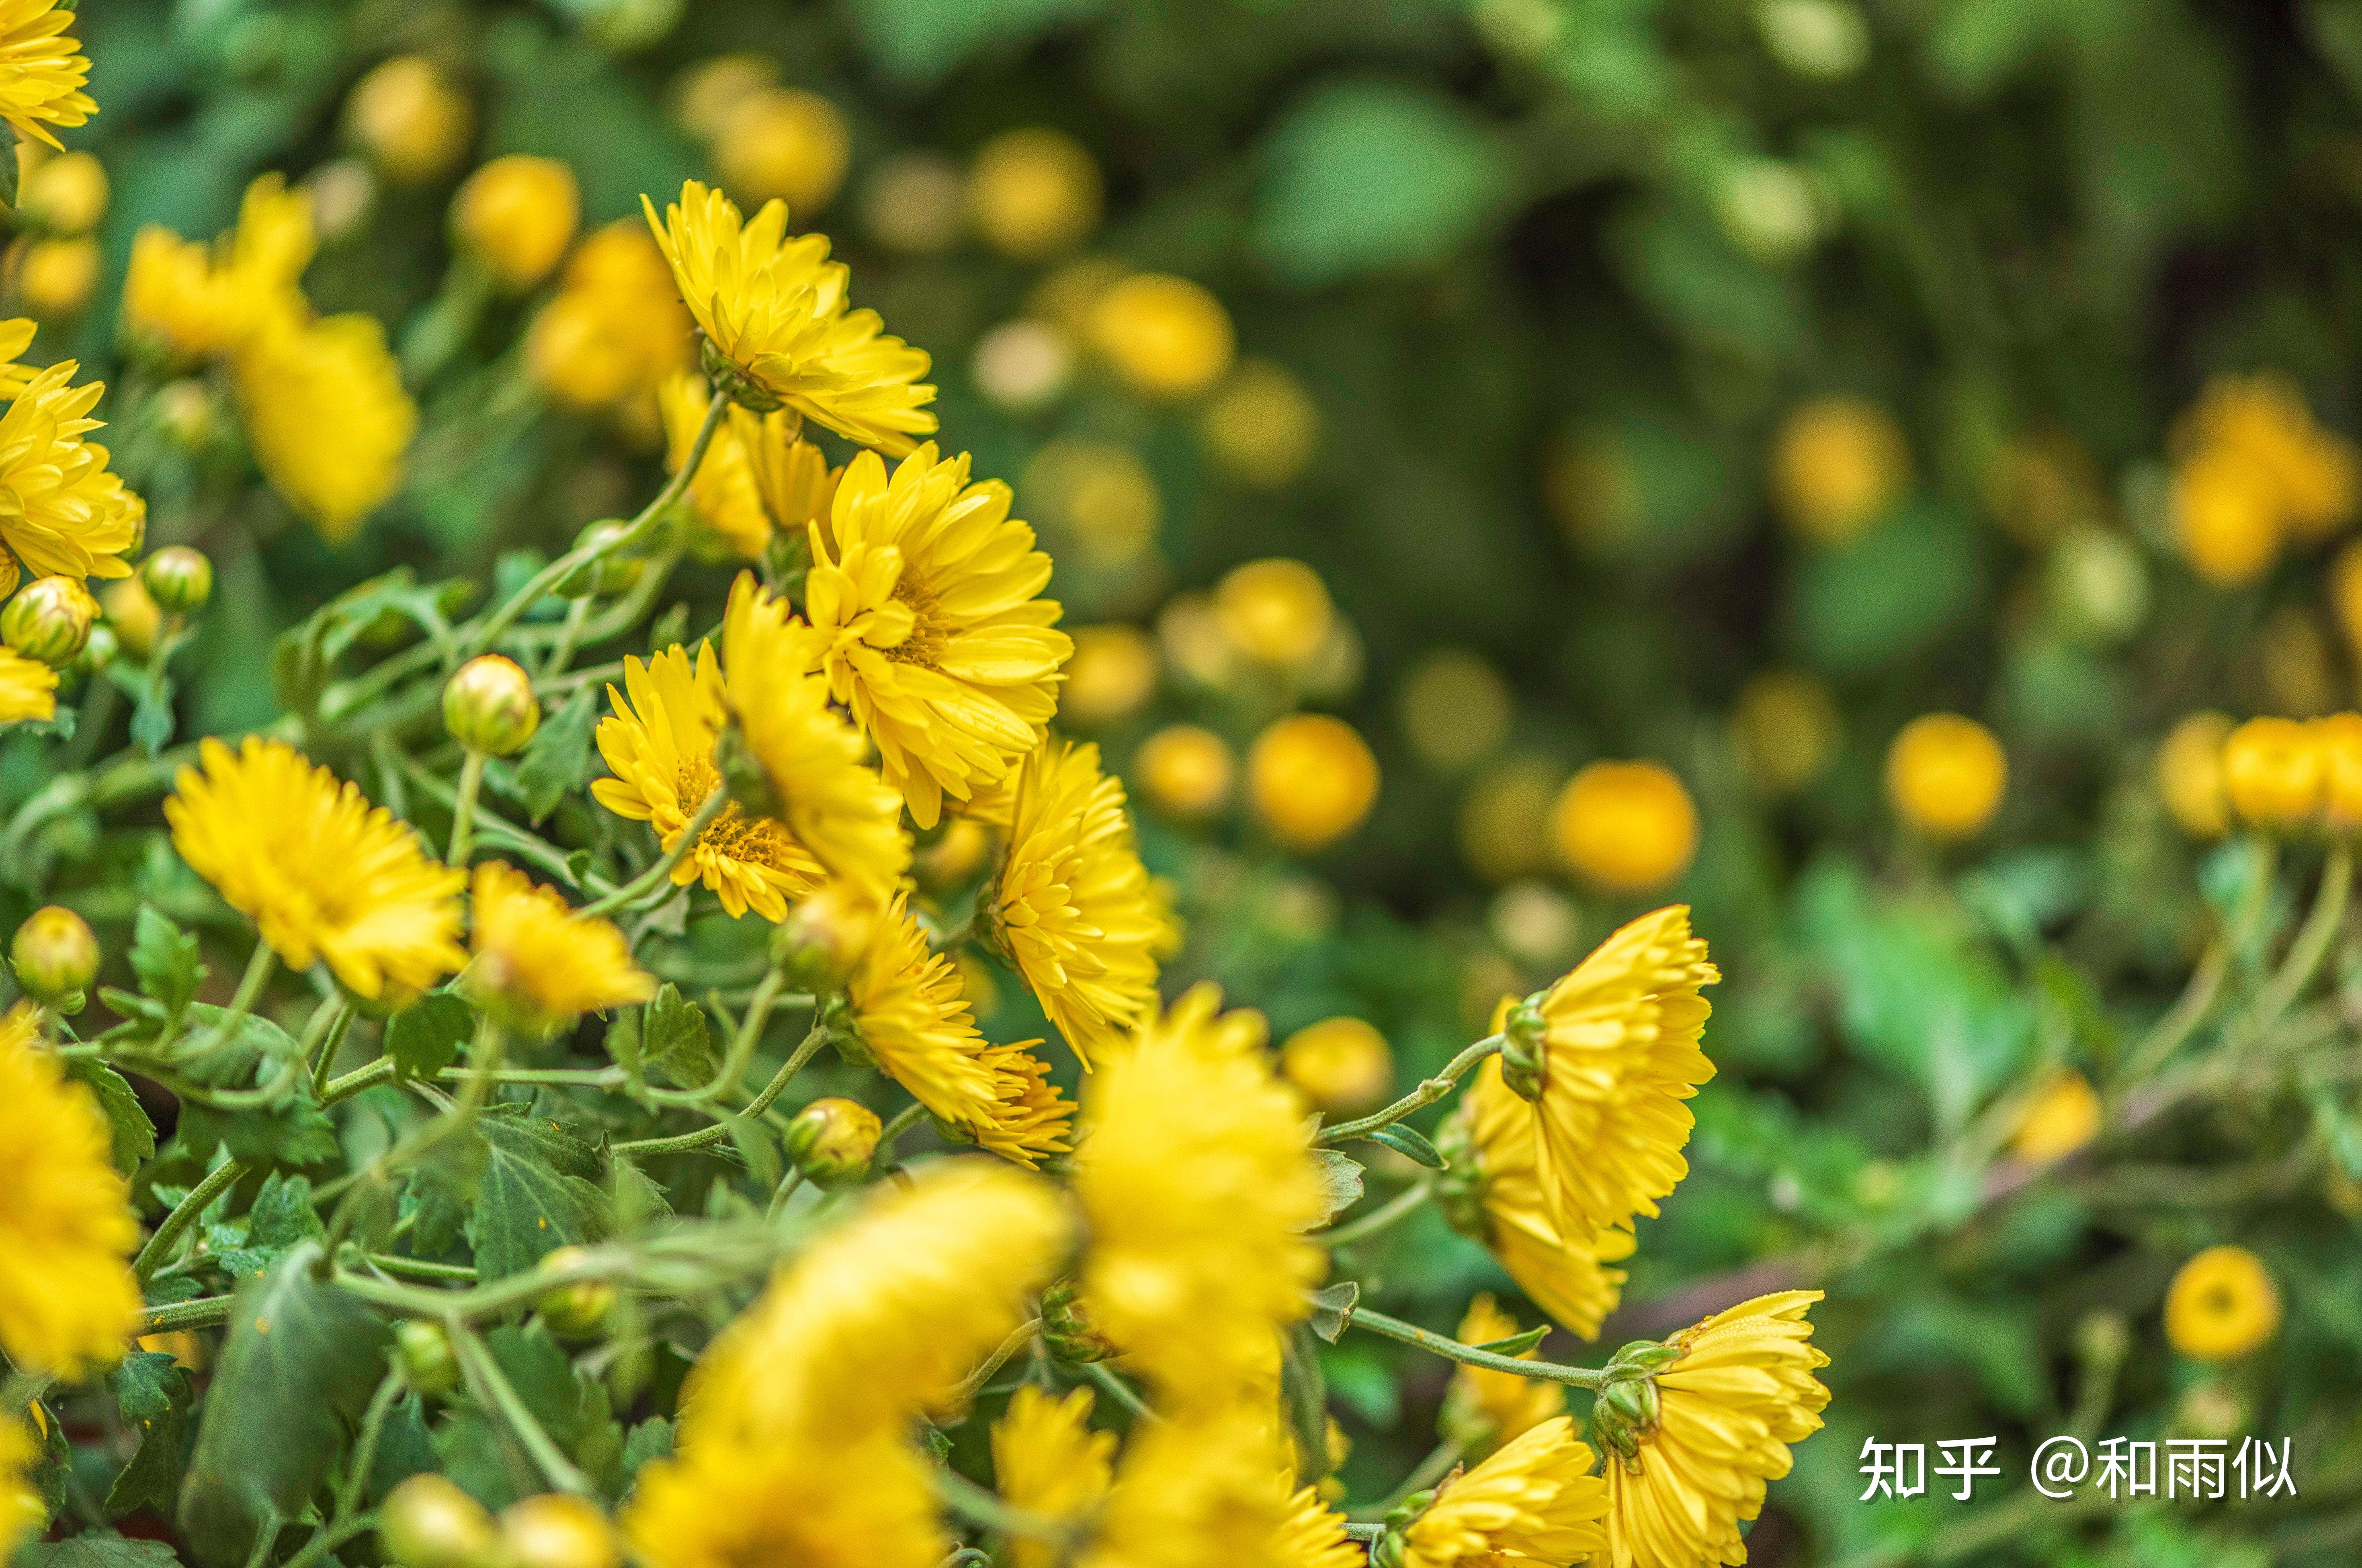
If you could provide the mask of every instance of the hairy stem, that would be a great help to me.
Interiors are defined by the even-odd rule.
[[[133,1272],[137,1281],[144,1286],[167,1257],[184,1231],[214,1200],[246,1175],[250,1166],[233,1156],[207,1174],[164,1219],[133,1261]]]
[[[1349,1317],[1349,1324],[1428,1351],[1441,1357],[1475,1367],[1594,1390],[1606,1386],[1606,1372],[1501,1355],[1471,1346],[1370,1309],[1357,1307]]]
[[[471,1389],[500,1414],[554,1490],[589,1496],[593,1489],[588,1479],[555,1442],[528,1408],[480,1339],[456,1314],[446,1320],[446,1327]]]
[[[1392,1104],[1366,1117],[1320,1131],[1319,1141],[1325,1144],[1360,1136],[1383,1129],[1446,1097],[1460,1078],[1485,1059],[1503,1050],[1507,1036],[1497,1034],[1477,1041],[1462,1051],[1436,1075],[1419,1083],[1411,1092]]]
[[[475,812],[487,759],[485,753],[470,748],[466,753],[458,781],[448,849],[446,856],[447,864],[464,868],[472,847]]]
[[[668,885],[675,867],[693,850],[700,839],[728,804],[727,791],[718,787],[706,799],[670,847],[643,873],[577,911],[582,916],[605,916],[609,911],[634,906],[642,899]]]

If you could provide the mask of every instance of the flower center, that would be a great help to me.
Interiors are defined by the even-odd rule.
[[[790,868],[789,848],[793,841],[782,826],[767,818],[749,815],[734,801],[729,802],[700,835],[696,849],[732,861],[780,871]],[[693,812],[722,782],[710,756],[684,759],[675,787],[683,810]]]
[[[937,598],[906,573],[895,583],[891,597],[910,609],[915,621],[910,634],[900,645],[882,650],[889,660],[936,668],[951,630]]]

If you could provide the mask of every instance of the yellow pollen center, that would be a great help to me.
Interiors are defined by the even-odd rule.
[[[909,607],[915,620],[910,635],[900,645],[882,650],[889,660],[932,668],[937,667],[950,630],[937,599],[905,573],[895,584],[892,598]]]
[[[730,801],[699,836],[697,853],[775,870],[789,869],[789,848],[791,841],[784,827],[767,818],[750,816],[734,801]],[[682,809],[692,813],[720,784],[720,776],[708,756],[683,760],[675,786]]]

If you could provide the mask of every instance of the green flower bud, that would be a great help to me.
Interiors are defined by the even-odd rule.
[[[1547,1025],[1540,1009],[1542,993],[1537,992],[1511,1010],[1505,1027],[1506,1043],[1502,1055],[1504,1084],[1528,1101],[1538,1101],[1542,1091],[1547,1043]]]
[[[602,1280],[574,1280],[553,1286],[535,1297],[535,1306],[546,1325],[561,1338],[591,1338],[599,1332],[615,1306],[618,1293],[613,1284]],[[563,1247],[543,1256],[538,1266],[544,1272],[556,1273],[579,1265],[589,1255],[581,1247]]]
[[[770,943],[772,960],[802,989],[822,994],[839,991],[871,941],[878,915],[876,907],[833,881],[790,909],[786,919],[774,931]]]
[[[1433,1503],[1440,1488],[1428,1488],[1410,1494],[1391,1510],[1385,1518],[1385,1532],[1370,1550],[1369,1562],[1373,1568],[1401,1568],[1407,1554],[1406,1531]]]
[[[386,1496],[379,1516],[379,1545],[387,1558],[403,1568],[478,1568],[492,1560],[499,1539],[491,1513],[450,1480],[436,1474],[420,1474],[403,1481]]]
[[[599,558],[568,573],[553,591],[557,596],[571,599],[620,595],[636,585],[645,569],[646,561],[614,544],[630,533],[630,525],[622,519],[609,518],[588,524],[573,541],[575,549],[603,546],[606,551]]]
[[[210,598],[215,576],[210,561],[201,552],[184,546],[172,546],[155,551],[141,565],[139,576],[151,599],[166,613],[191,613],[202,609]]]
[[[809,1103],[790,1121],[783,1141],[789,1158],[808,1178],[825,1184],[859,1177],[869,1169],[882,1130],[882,1121],[873,1110],[851,1099],[830,1096]]]
[[[1437,1180],[1437,1200],[1447,1220],[1457,1231],[1489,1245],[1492,1227],[1483,1202],[1487,1183],[1464,1115],[1455,1114],[1445,1121],[1437,1133],[1436,1149],[1448,1164]]]
[[[405,1383],[424,1396],[439,1396],[457,1386],[460,1375],[457,1357],[444,1329],[430,1320],[410,1320],[397,1324],[394,1331],[397,1365]]]
[[[99,613],[98,605],[78,579],[54,576],[39,579],[21,589],[0,611],[0,641],[20,655],[59,668],[72,663],[83,648]]]
[[[111,625],[103,621],[94,625],[80,657],[81,668],[94,673],[102,672],[110,667],[123,651],[120,638]]]
[[[94,981],[102,955],[94,932],[80,915],[61,907],[50,906],[36,911],[18,927],[12,944],[11,957],[16,975],[25,990],[45,1005],[71,1014],[82,1010],[83,995]]]
[[[1055,1358],[1072,1364],[1086,1364],[1107,1360],[1121,1353],[1120,1348],[1091,1321],[1080,1299],[1077,1283],[1071,1276],[1054,1283],[1042,1297],[1042,1342]]]
[[[540,723],[540,707],[524,669],[504,656],[485,655],[469,661],[446,685],[442,707],[447,731],[466,748],[492,756],[509,756],[519,751],[531,740]]]
[[[210,444],[219,432],[219,420],[215,402],[203,381],[193,379],[172,381],[159,391],[152,404],[152,416],[172,443],[185,452],[194,452]]]

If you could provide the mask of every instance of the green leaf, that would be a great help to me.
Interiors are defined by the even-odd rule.
[[[307,1083],[298,1087],[288,1100],[269,1109],[220,1110],[192,1100],[184,1100],[174,1141],[186,1152],[204,1158],[218,1147],[226,1147],[232,1155],[256,1165],[310,1165],[337,1158],[341,1151],[333,1123],[314,1099]]]
[[[603,1393],[594,1394],[597,1386],[579,1379],[568,1355],[538,1323],[525,1326],[512,1325],[494,1330],[485,1336],[486,1346],[529,1412],[560,1447],[571,1452],[605,1414]]]
[[[64,1076],[88,1086],[108,1122],[111,1135],[111,1159],[117,1168],[127,1175],[156,1152],[155,1129],[128,1082],[105,1062],[92,1057],[67,1058]]]
[[[1300,285],[1320,285],[1381,271],[1439,263],[1489,226],[1506,208],[1513,188],[1509,167],[1494,134],[1438,94],[1389,82],[1365,81],[1326,84],[1284,116],[1266,142],[1267,174],[1253,232],[1257,251],[1280,275]]]
[[[596,1150],[555,1122],[528,1115],[526,1106],[507,1105],[490,1108],[477,1121],[477,1130],[488,1154],[464,1227],[481,1278],[490,1280],[526,1270],[557,1247],[596,1242],[613,1232],[613,1210],[607,1195],[597,1182],[601,1164]]]
[[[173,705],[177,684],[168,677],[159,677],[149,682],[144,688],[129,724],[129,732],[133,741],[150,754],[161,751],[170,744],[177,725]]]
[[[283,1260],[298,1247],[323,1237],[326,1231],[312,1203],[310,1181],[304,1176],[285,1177],[274,1171],[263,1183],[242,1225],[218,1225],[211,1228],[212,1251],[223,1266],[238,1278],[261,1273]]]
[[[641,1055],[641,1010],[618,1010],[604,1030],[602,1043],[613,1060],[625,1071],[627,1080],[636,1094],[645,1085],[644,1065]]]
[[[186,1435],[192,1392],[186,1373],[169,1353],[133,1351],[110,1377],[125,1425],[141,1435],[138,1448],[111,1486],[104,1504],[110,1517],[119,1517],[147,1506],[168,1517],[178,1495],[185,1464]]]
[[[674,1452],[674,1424],[667,1418],[654,1417],[640,1422],[630,1430],[624,1446],[621,1463],[623,1483],[628,1487],[645,1464],[655,1460],[669,1458]]]
[[[211,1381],[179,1507],[179,1522],[193,1549],[206,1562],[243,1562],[256,1537],[270,1521],[296,1518],[331,1472],[382,1373],[388,1331],[372,1308],[311,1277],[319,1249],[307,1244],[269,1271],[240,1283],[219,1361]]]
[[[1352,1281],[1341,1281],[1306,1294],[1312,1304],[1308,1321],[1312,1332],[1330,1345],[1337,1344],[1351,1323],[1360,1293],[1359,1285]]]
[[[520,758],[515,774],[516,792],[526,807],[530,823],[538,825],[568,793],[584,788],[592,773],[593,736],[601,712],[601,701],[593,686],[585,682],[558,711],[545,720]]]
[[[1425,1136],[1407,1127],[1396,1124],[1376,1130],[1366,1135],[1373,1141],[1393,1149],[1426,1167],[1439,1170],[1447,1168],[1447,1161]]]
[[[453,991],[439,991],[426,994],[394,1016],[386,1032],[386,1055],[394,1062],[396,1082],[414,1077],[429,1077],[456,1062],[475,1029],[474,1014],[464,999]]]
[[[1333,1149],[1317,1148],[1311,1152],[1318,1166],[1327,1209],[1322,1220],[1323,1224],[1359,1201],[1363,1193],[1363,1165]]]
[[[1104,6],[1106,0],[855,0],[847,10],[866,50],[886,74],[911,84],[929,84],[988,49],[1021,44],[1058,26],[1094,14]]]
[[[676,985],[667,982],[646,1008],[640,1047],[644,1065],[663,1074],[672,1084],[683,1088],[703,1088],[718,1069],[712,1049],[706,1015],[701,1007],[684,999]]]
[[[181,1560],[168,1543],[152,1540],[115,1536],[87,1535],[59,1542],[30,1544],[22,1548],[14,1561],[18,1568],[178,1568]]]
[[[1507,1357],[1518,1357],[1536,1348],[1551,1333],[1551,1324],[1545,1323],[1518,1334],[1501,1339],[1484,1342],[1471,1347]]]
[[[432,1447],[436,1469],[487,1508],[501,1509],[541,1489],[527,1460],[483,1412],[471,1409],[452,1410],[432,1431]]]
[[[406,1393],[396,1401],[388,1416],[372,1460],[366,1495],[371,1504],[381,1500],[393,1487],[410,1476],[436,1469],[436,1454],[424,1417],[424,1400],[414,1393]]]
[[[1934,502],[1909,505],[1848,546],[1812,550],[1794,582],[1785,609],[1790,638],[1821,668],[1834,675],[1856,675],[1887,668],[1937,643],[1948,631],[1971,620],[1983,592],[1985,570],[1973,525],[1955,510]]]
[[[202,960],[200,942],[151,906],[142,904],[135,920],[134,941],[127,956],[142,993],[163,1006],[167,1019],[177,1018],[188,1005],[209,970]]]

